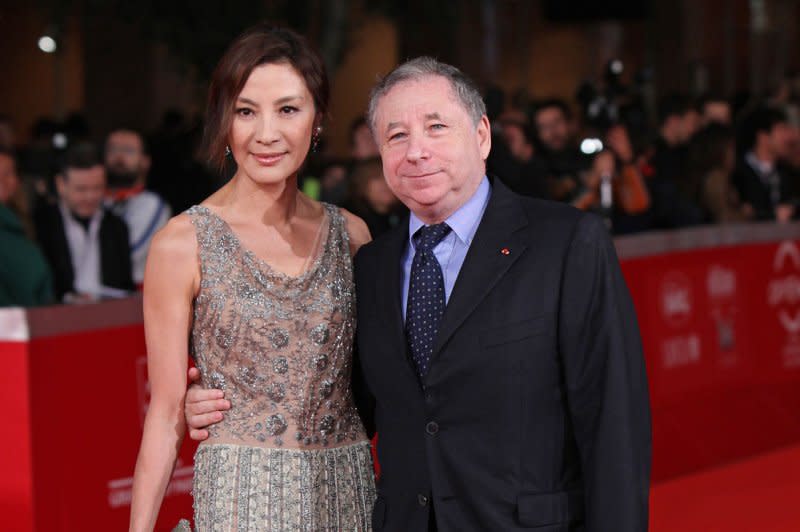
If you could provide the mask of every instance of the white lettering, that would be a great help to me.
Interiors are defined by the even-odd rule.
[[[768,284],[768,301],[770,306],[776,306],[783,303],[794,304],[800,302],[800,276],[794,275],[789,276],[773,280]]]

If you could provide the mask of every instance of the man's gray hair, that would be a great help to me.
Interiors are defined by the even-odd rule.
[[[439,61],[431,57],[423,56],[408,61],[398,66],[378,82],[373,88],[370,93],[367,118],[369,127],[375,137],[376,131],[376,113],[378,102],[397,84],[409,81],[418,81],[428,77],[441,76],[448,80],[455,95],[472,120],[473,125],[477,126],[482,116],[486,115],[486,107],[479,91],[473,81],[457,68],[451,65]]]

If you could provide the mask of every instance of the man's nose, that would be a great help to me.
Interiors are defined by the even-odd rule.
[[[427,159],[429,155],[425,140],[421,135],[410,134],[408,140],[406,155],[406,159],[410,162],[415,162],[422,159]]]

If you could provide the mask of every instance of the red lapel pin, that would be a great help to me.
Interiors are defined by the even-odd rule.
[[[510,252],[509,248],[505,247],[500,250],[501,254],[508,256],[512,252]]]

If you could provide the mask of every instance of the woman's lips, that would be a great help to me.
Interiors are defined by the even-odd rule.
[[[286,152],[282,152],[280,153],[276,153],[260,154],[252,153],[253,158],[261,165],[266,166],[271,166],[279,163],[286,154]]]

